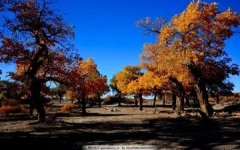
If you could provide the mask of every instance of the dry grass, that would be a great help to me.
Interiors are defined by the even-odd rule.
[[[25,113],[26,111],[26,109],[22,106],[13,106],[8,105],[0,107],[0,114],[9,115],[7,114],[20,113]]]

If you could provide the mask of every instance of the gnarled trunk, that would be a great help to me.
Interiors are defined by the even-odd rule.
[[[41,89],[41,85],[40,81],[36,80],[37,79],[32,79],[30,84],[31,98],[32,101],[34,106],[35,106],[36,109],[38,114],[38,122],[44,122],[46,118],[46,115],[43,102],[41,98],[40,89]]]
[[[173,104],[174,102],[176,106],[176,95],[178,96],[177,101],[177,110],[176,110],[178,115],[179,115],[182,113],[180,112],[184,110],[184,101],[185,93],[184,88],[182,83],[175,78],[173,77],[168,78],[170,79],[170,80],[173,84],[175,89],[173,90],[176,90],[171,92],[173,92],[175,96],[173,98]],[[175,108],[174,109],[175,111]]]
[[[208,99],[208,95],[207,93],[205,84],[201,82],[200,82],[195,86],[196,90],[197,96],[200,106],[201,110],[200,109],[200,114],[203,119],[206,119],[212,116],[213,112],[213,109],[211,105],[209,104]]]
[[[208,99],[208,94],[206,89],[206,85],[205,82],[206,82],[201,69],[193,62],[187,66],[188,68],[191,72],[197,82],[196,86],[195,84],[195,89],[198,101],[200,105],[201,111],[200,109],[200,114],[203,119],[208,119],[213,113],[213,109],[211,105],[209,104]]]

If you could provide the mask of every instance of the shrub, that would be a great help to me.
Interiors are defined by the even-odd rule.
[[[67,112],[71,111],[76,108],[76,105],[72,104],[66,104],[61,107],[61,112]]]
[[[108,105],[117,103],[118,101],[117,97],[111,95],[107,95],[104,99],[104,104],[107,104]]]
[[[240,93],[234,93],[234,97],[236,98],[240,98]]]
[[[0,107],[0,114],[5,114],[6,115],[14,113],[25,113],[26,111],[26,109],[22,106],[13,106],[8,105]]]

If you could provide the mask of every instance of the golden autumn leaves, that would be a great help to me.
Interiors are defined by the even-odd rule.
[[[240,73],[236,64],[230,65],[231,59],[229,58],[224,50],[224,41],[233,35],[233,27],[237,27],[239,25],[240,15],[230,9],[223,12],[219,11],[216,3],[210,3],[210,4],[199,2],[191,2],[186,9],[186,10],[179,14],[174,16],[170,22],[162,25],[159,31],[152,31],[158,34],[158,39],[156,43],[152,44],[148,44],[144,46],[144,51],[142,55],[143,61],[138,65],[146,70],[141,73],[139,73],[141,69],[138,67],[138,72],[130,70],[126,67],[116,75],[117,84],[119,89],[125,94],[136,93],[148,93],[156,89],[166,89],[177,95],[181,99],[188,95],[193,91],[195,92],[201,108],[203,116],[207,117],[211,115],[211,107],[208,102],[208,97],[211,93],[212,87],[218,87],[219,90],[231,73],[232,75]],[[149,17],[144,21],[139,21],[144,29],[149,30],[148,22],[150,23]],[[168,86],[173,84],[176,86]]]
[[[238,74],[239,70],[237,65],[231,65],[231,60],[224,50],[224,41],[233,35],[233,27],[237,27],[239,24],[240,15],[229,9],[223,12],[218,11],[216,3],[210,4],[199,2],[191,2],[183,12],[174,16],[167,24],[165,19],[158,18],[156,21],[152,22],[150,18],[139,22],[149,32],[154,32],[158,34],[157,42],[153,44],[145,44],[142,56],[143,60],[139,66],[127,66],[116,75],[114,86],[123,94],[133,94],[141,99],[142,95],[149,95],[156,91],[163,90],[167,90],[176,95],[179,99],[183,99],[194,91],[196,97],[201,107],[202,112],[206,117],[211,115],[210,109],[211,107],[208,102],[208,95],[211,94],[213,87],[218,90],[225,84],[225,80],[231,75]],[[3,38],[1,48],[1,61],[17,63],[17,72],[13,74],[13,78],[26,85],[29,91],[29,96],[34,102],[39,114],[44,121],[45,114],[42,102],[39,97],[42,96],[41,90],[46,84],[49,81],[59,82],[68,85],[69,95],[84,102],[85,97],[98,95],[107,91],[107,80],[105,76],[101,75],[97,69],[97,66],[92,59],[83,60],[70,57],[69,52],[72,48],[70,42],[73,36],[73,29],[63,21],[62,16],[57,14],[48,7],[47,3],[37,4],[30,1],[15,2],[9,10],[14,17],[6,20],[6,29],[7,33],[3,34]]]

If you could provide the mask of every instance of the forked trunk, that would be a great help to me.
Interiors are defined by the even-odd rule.
[[[212,116],[213,112],[213,109],[211,105],[210,105],[208,101],[208,97],[205,85],[204,83],[200,83],[195,86],[196,88],[197,97],[200,105],[201,111],[200,109],[200,114],[203,119],[207,119]]]

